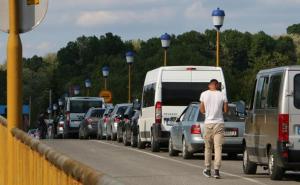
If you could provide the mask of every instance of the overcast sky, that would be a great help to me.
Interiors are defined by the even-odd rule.
[[[50,52],[55,52],[60,48],[66,45],[68,41],[74,41],[78,36],[85,35],[101,35],[110,32],[121,36],[123,40],[128,40],[141,38],[145,40],[152,37],[157,37],[166,32],[176,34],[180,34],[187,31],[194,30],[202,32],[206,29],[212,29],[212,25],[211,14],[212,10],[218,7],[225,10],[226,17],[223,29],[236,29],[240,31],[248,31],[254,33],[262,30],[271,35],[278,35],[286,33],[286,27],[292,24],[300,23],[300,0],[49,0],[49,9],[45,19],[39,27],[28,33],[22,34],[23,50],[24,57],[30,57],[36,54],[42,56]],[[5,60],[7,34],[0,32],[0,64]]]

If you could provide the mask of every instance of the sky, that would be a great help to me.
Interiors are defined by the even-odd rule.
[[[252,33],[263,31],[271,35],[278,35],[285,34],[287,26],[298,23],[300,23],[300,0],[49,0],[49,5],[47,15],[41,24],[32,31],[21,35],[23,46],[23,57],[29,57],[36,55],[44,56],[49,53],[58,51],[62,47],[66,46],[69,41],[73,41],[78,37],[84,35],[89,36],[94,35],[99,36],[109,32],[119,35],[124,40],[141,39],[146,40],[153,37],[157,37],[166,32],[172,34],[180,34],[189,31],[194,30],[202,32],[213,28],[211,14],[212,10],[219,7],[225,11],[225,21],[222,30],[227,29],[235,29],[243,32],[248,31]],[[0,31],[0,64],[4,62],[6,57],[6,50],[7,34]]]

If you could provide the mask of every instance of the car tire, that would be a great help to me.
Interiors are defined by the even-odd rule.
[[[120,144],[123,140],[123,132],[120,133],[119,129],[117,129],[117,140]],[[122,133],[122,134],[121,135],[121,133]]]
[[[179,152],[175,150],[174,151],[172,139],[170,136],[169,142],[169,146],[168,150],[169,156],[178,156],[178,154]]]
[[[127,137],[127,130],[125,129],[122,133],[122,137],[123,135],[122,139],[124,146],[129,146],[130,144],[130,142],[128,142]]]
[[[238,154],[236,153],[228,153],[227,155],[229,159],[234,160],[238,158]]]
[[[282,179],[284,175],[285,171],[282,167],[278,166],[278,161],[276,160],[278,160],[275,154],[271,151],[270,150],[268,157],[268,169],[269,175],[272,181],[273,180],[282,180]]]
[[[154,152],[159,152],[160,150],[160,146],[158,141],[155,141],[153,134],[151,134],[151,151]]]
[[[136,140],[138,140],[136,135],[135,137],[133,131],[131,131],[131,134],[130,141],[131,139],[130,143],[131,147],[137,147],[138,143],[138,141]]]
[[[256,174],[257,168],[257,164],[253,162],[250,161],[249,158],[248,152],[246,147],[245,147],[243,155],[243,172],[246,174]]]
[[[185,138],[183,138],[182,145],[182,155],[183,159],[189,159],[194,155],[192,153],[188,151],[187,143],[186,142]]]
[[[146,143],[141,141],[140,134],[139,132],[138,134],[138,144],[137,145],[138,149],[145,149],[146,147]]]
[[[111,129],[111,139],[112,141],[116,141],[117,139],[117,134],[114,134],[112,128]]]

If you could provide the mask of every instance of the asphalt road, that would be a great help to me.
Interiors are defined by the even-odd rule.
[[[166,150],[159,153],[153,153],[148,149],[144,150],[140,150],[124,146],[115,142],[108,141],[88,140],[44,140],[45,143],[66,154],[77,160],[82,162],[90,166],[111,176],[127,185],[198,185],[202,184],[221,185],[252,185],[256,184],[263,185],[283,185],[281,184],[290,185],[300,185],[300,173],[290,172],[286,175],[283,181],[271,181],[266,174],[266,171],[259,167],[257,175],[244,175],[242,171],[242,158],[235,160],[228,160],[224,155],[223,165],[221,171],[222,179],[207,178],[202,175],[202,171],[204,166],[203,156],[199,155],[190,160],[184,160],[181,156],[177,157],[169,157]]]

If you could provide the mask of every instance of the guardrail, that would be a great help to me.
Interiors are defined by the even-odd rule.
[[[121,183],[104,174],[93,169],[61,153],[42,143],[38,140],[31,137],[21,130],[17,128],[15,128],[11,131],[14,138],[14,154],[13,152],[15,171],[13,179],[15,185],[89,185],[121,185]],[[6,139],[7,133],[6,120],[0,117],[0,165],[0,184],[6,184],[7,180],[6,166],[6,152],[7,148]]]

